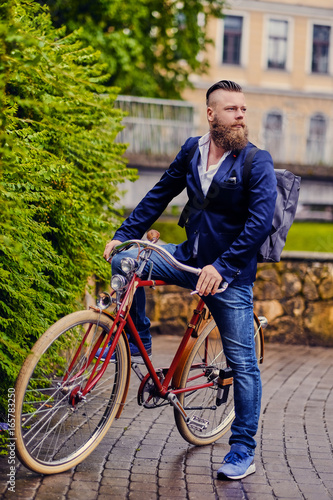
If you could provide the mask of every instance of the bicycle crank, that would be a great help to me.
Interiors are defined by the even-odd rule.
[[[143,405],[146,408],[155,408],[160,406],[166,404],[164,399],[160,397],[156,391],[155,385],[149,373],[142,379],[140,386],[138,390],[137,400],[139,405]],[[156,372],[160,379],[161,383],[163,383],[164,376],[163,371],[164,370],[160,370]]]

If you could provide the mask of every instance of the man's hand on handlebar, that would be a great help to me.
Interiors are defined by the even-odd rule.
[[[204,295],[205,296],[210,295],[208,294],[214,295],[217,291],[223,279],[216,269],[212,265],[208,265],[203,267],[198,280],[196,288],[197,291],[200,296]]]
[[[104,259],[107,260],[110,258],[110,255],[114,248],[122,243],[121,241],[117,240],[112,240],[106,244],[105,249],[103,255]]]

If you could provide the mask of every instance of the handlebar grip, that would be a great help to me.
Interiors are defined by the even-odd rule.
[[[152,242],[150,243],[155,243],[159,240],[160,234],[157,230],[152,229],[148,231],[147,236],[148,241]]]
[[[225,291],[228,287],[228,283],[225,281],[223,281],[220,288],[215,292],[217,293],[221,293]],[[197,292],[199,291],[195,290],[190,293],[190,295],[193,295],[199,293]]]

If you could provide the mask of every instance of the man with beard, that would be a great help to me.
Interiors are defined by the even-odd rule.
[[[220,332],[226,357],[233,372],[234,386],[235,419],[231,427],[230,450],[218,471],[218,478],[242,479],[255,471],[254,456],[256,444],[254,437],[257,431],[261,399],[261,381],[254,348],[252,287],[255,280],[258,250],[270,232],[276,197],[276,181],[272,160],[268,152],[259,150],[254,157],[248,184],[244,186],[242,176],[245,158],[253,146],[248,140],[248,132],[245,122],[246,108],[244,95],[240,86],[234,82],[223,80],[209,88],[206,97],[209,132],[203,137],[189,138],[159,182],[153,187],[116,232],[113,239],[105,247],[104,258],[108,259],[115,246],[129,239],[140,239],[163,212],[172,199],[186,187],[189,199],[183,219],[188,240],[178,245],[170,244],[164,246],[177,260],[202,269],[199,278],[192,274],[181,272],[170,267],[153,251],[152,258],[154,263],[152,279],[161,279],[176,285],[196,290],[203,298],[215,320]],[[150,321],[145,314],[145,297],[143,287],[136,291],[131,310],[131,315],[149,355],[151,351]],[[122,253],[112,258],[112,273],[120,273],[120,259],[124,257]],[[130,343],[132,359],[143,362],[137,347]],[[222,282],[225,289],[224,293],[216,293]],[[194,151],[192,159],[188,161],[190,151]],[[132,250],[125,253],[131,255]]]

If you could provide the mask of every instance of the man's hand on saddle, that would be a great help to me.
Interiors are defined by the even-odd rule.
[[[214,295],[218,289],[223,279],[216,269],[212,265],[208,265],[203,267],[201,272],[197,283],[196,290],[200,296],[204,295],[205,296],[210,295],[208,294]]]
[[[107,260],[109,259],[111,253],[116,246],[122,243],[121,241],[117,240],[111,240],[106,244],[103,255],[104,259]]]

